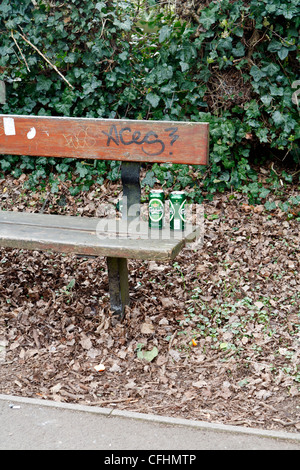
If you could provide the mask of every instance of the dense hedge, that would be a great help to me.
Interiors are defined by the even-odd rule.
[[[171,1],[161,2],[165,7],[149,0],[146,8],[139,2],[120,1],[72,0],[66,2],[42,0],[2,0],[0,7],[0,78],[7,83],[7,103],[1,107],[3,113],[146,119],[206,121],[211,123],[210,168],[200,170],[202,192],[209,193],[227,188],[257,188],[257,176],[248,163],[251,156],[281,159],[285,161],[291,156],[294,164],[299,164],[299,109],[292,100],[299,62],[297,43],[299,32],[299,0],[182,1],[173,3],[177,8],[170,8]],[[96,172],[100,178],[106,171],[111,179],[118,177],[118,163],[88,165],[68,159],[58,161],[53,159],[51,168],[66,176],[72,171],[87,186],[94,180]],[[31,169],[36,180],[50,170],[45,159],[1,157],[1,171],[14,171],[16,177],[25,169]],[[144,182],[151,186],[157,178],[170,186],[174,183],[174,169],[182,186],[196,184],[191,174],[181,167],[171,168],[167,165],[155,165]],[[199,198],[199,176],[193,194]]]

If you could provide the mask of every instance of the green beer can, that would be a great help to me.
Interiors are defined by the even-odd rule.
[[[184,191],[176,191],[171,193],[169,198],[170,206],[170,230],[184,230],[185,218],[186,195]]]
[[[165,211],[164,206],[165,199],[163,190],[151,190],[149,197],[149,228],[156,228],[163,229]]]

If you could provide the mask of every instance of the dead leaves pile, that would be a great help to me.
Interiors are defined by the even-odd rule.
[[[222,423],[298,432],[300,428],[300,347],[300,294],[299,223],[295,220],[287,221],[281,212],[270,214],[261,206],[249,206],[241,194],[216,196],[213,202],[205,203],[205,233],[203,245],[199,251],[184,250],[172,264],[158,264],[154,262],[129,261],[131,302],[123,322],[119,323],[110,314],[105,260],[45,253],[0,249],[0,362],[1,372],[0,393],[102,406]],[[0,180],[1,208],[6,209],[39,211],[43,205],[46,212],[94,216],[99,207],[98,201],[113,202],[120,188],[113,184],[80,195],[80,202],[65,193],[66,207],[60,205],[62,195],[44,195],[22,191],[22,181]]]

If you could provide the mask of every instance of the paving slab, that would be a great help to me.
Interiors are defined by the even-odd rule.
[[[68,404],[45,400],[4,395],[0,395],[0,450],[102,450],[102,458],[113,459],[122,454],[113,454],[112,451],[174,451],[165,458],[175,459],[174,464],[183,463],[184,455],[191,456],[198,454],[194,451],[203,450],[300,450],[300,433],[291,433],[209,423],[201,421],[174,418],[130,412],[113,408],[104,408],[74,404]],[[154,461],[157,455],[166,455],[146,453],[138,454],[141,463],[146,464],[163,463]],[[132,466],[138,466],[139,461],[132,461]],[[197,457],[188,463],[197,463]],[[141,460],[141,454],[146,456]]]

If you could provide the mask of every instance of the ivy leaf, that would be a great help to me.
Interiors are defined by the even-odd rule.
[[[128,57],[128,53],[129,52],[126,51],[122,52],[120,55],[119,53],[119,58],[123,61],[125,61]]]
[[[259,198],[265,199],[269,194],[270,192],[271,191],[266,188],[262,188],[262,191],[261,189],[259,196],[261,197]]]
[[[62,164],[57,164],[56,166],[56,170],[60,173],[66,173],[69,169],[69,165],[68,165],[64,163],[60,163]]]
[[[45,92],[49,91],[53,83],[51,79],[47,79],[46,77],[42,76],[38,76],[37,78],[37,82],[36,89],[38,92],[45,91]]]
[[[11,165],[9,161],[7,161],[4,157],[4,159],[2,158],[0,162],[1,168],[4,171],[8,170],[9,168],[10,170]]]
[[[200,20],[200,22],[205,29],[209,29],[216,21],[216,19],[215,8],[211,8],[213,9],[207,11],[206,9],[202,10]]]
[[[163,42],[170,37],[171,32],[171,28],[165,25],[161,28],[159,35],[159,42],[161,43]]]
[[[185,62],[181,61],[180,60],[180,64],[182,72],[184,72],[188,70],[189,68],[189,64]]]
[[[274,123],[278,125],[282,124],[284,122],[284,118],[282,114],[278,111],[275,111],[272,116]]]
[[[139,359],[143,359],[147,361],[147,362],[151,362],[158,354],[158,350],[156,346],[154,346],[152,350],[148,351],[144,351],[140,350],[137,352],[137,356]]]
[[[288,56],[289,50],[288,48],[283,47],[278,51],[278,55],[281,61],[282,60],[283,60]]]
[[[145,177],[142,181],[141,183],[143,187],[147,185],[151,187],[153,187],[156,182],[157,182],[157,178],[155,176],[153,171],[151,170],[147,172]]]
[[[290,199],[290,203],[294,205],[300,205],[300,195],[298,196],[292,196]]]
[[[8,0],[4,0],[4,1],[0,7],[0,12],[4,13],[2,14],[4,15],[11,11],[11,6],[9,4]]]
[[[76,165],[76,173],[80,175],[79,176],[80,178],[84,178],[88,173],[88,171],[87,167],[82,164],[81,162],[77,162]]]
[[[160,99],[160,97],[158,95],[151,92],[146,95],[146,100],[150,103],[152,107],[156,108],[158,106]]]
[[[278,41],[276,40],[272,40],[268,46],[268,51],[273,52],[271,53],[276,52],[277,52],[282,48],[282,44]]]
[[[232,52],[235,57],[243,57],[245,54],[245,49],[242,43],[238,43],[236,47],[232,49]]]
[[[256,131],[256,134],[260,141],[261,142],[267,143],[268,141],[268,129],[266,128],[261,128]]]
[[[276,64],[275,63],[271,63],[267,66],[262,68],[261,71],[265,73],[268,77],[273,76],[280,71],[280,67]]]
[[[51,193],[53,194],[58,193],[59,189],[59,182],[56,180],[54,180],[51,185]]]
[[[260,96],[262,97],[260,98],[264,105],[269,106],[272,100],[273,99],[271,95],[262,95],[264,96]]]
[[[273,201],[267,201],[264,205],[264,206],[267,211],[271,211],[276,209],[277,207],[276,203]]]
[[[99,11],[100,11],[106,6],[104,2],[98,2],[95,6],[95,8]]]
[[[128,19],[127,19],[123,22],[122,22],[117,19],[115,19],[113,24],[121,29],[126,31],[130,31],[131,30],[132,22]]]
[[[266,76],[266,73],[264,72],[255,65],[251,67],[250,73],[251,74],[255,82],[262,80],[260,79]]]

